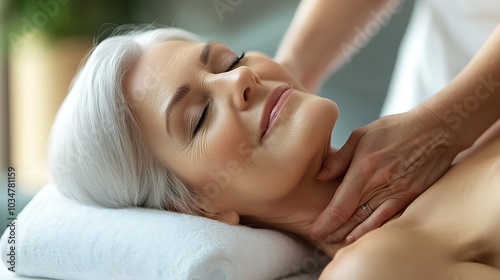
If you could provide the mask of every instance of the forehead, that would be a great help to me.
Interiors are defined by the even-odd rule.
[[[190,74],[190,66],[195,66],[198,60],[203,43],[195,43],[187,41],[175,40],[171,40],[156,44],[144,53],[135,64],[132,68],[126,82],[127,91],[131,94],[134,99],[141,97],[139,95],[150,92],[156,88],[161,88],[166,91],[171,91],[175,90],[186,76]]]

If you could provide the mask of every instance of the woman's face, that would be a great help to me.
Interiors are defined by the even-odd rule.
[[[251,216],[257,209],[278,204],[286,199],[305,178],[317,176],[307,169],[312,161],[322,159],[330,150],[330,134],[338,115],[338,108],[333,101],[307,93],[290,75],[284,68],[265,55],[253,52],[246,54],[240,61],[238,55],[221,43],[211,42],[207,44],[176,40],[158,43],[145,53],[133,67],[125,83],[127,99],[134,111],[138,124],[153,152],[166,167],[170,169],[190,185],[200,197],[206,211],[216,214],[229,212]]]

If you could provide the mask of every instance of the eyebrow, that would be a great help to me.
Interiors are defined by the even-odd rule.
[[[209,41],[211,42],[206,43],[200,54],[200,61],[206,66],[208,62],[208,60],[210,53],[211,49],[215,42],[213,41]]]
[[[189,84],[184,84],[178,88],[168,103],[165,115],[166,119],[166,125],[167,133],[170,134],[169,123],[169,117],[172,111],[174,106],[183,100],[185,96],[189,93],[190,89],[190,88]]]
[[[168,103],[165,113],[166,123],[166,129],[168,134],[170,134],[169,123],[169,117],[175,105],[181,102],[190,91],[191,88],[189,84],[183,84],[176,90],[173,96]],[[200,62],[206,66],[209,58],[211,49],[214,43],[213,41],[206,43],[199,56]]]

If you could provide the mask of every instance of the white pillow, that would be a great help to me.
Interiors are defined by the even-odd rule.
[[[204,218],[164,211],[138,208],[118,209],[110,209],[80,204],[63,196],[51,184],[43,188],[22,211],[16,221],[15,234],[15,271],[21,275],[65,279],[254,279],[273,279],[294,273],[299,269],[308,272],[316,272],[312,278],[298,278],[301,279],[313,279],[329,259],[319,252],[284,234],[275,231],[228,225]],[[0,240],[2,263],[8,267],[8,255],[11,246],[7,241],[11,234],[8,227]]]

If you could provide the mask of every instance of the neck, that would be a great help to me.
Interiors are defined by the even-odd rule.
[[[342,177],[337,178],[329,182],[321,182],[315,178],[322,165],[325,156],[321,156],[312,162],[308,167],[302,180],[294,191],[280,201],[262,209],[262,213],[256,217],[247,217],[249,222],[260,227],[271,228],[286,232],[300,237],[312,245],[320,249],[327,254],[332,257],[344,244],[337,243],[333,244],[322,241],[317,241],[310,238],[310,234],[312,226],[315,220],[323,210],[327,207],[342,179]]]
[[[279,209],[269,216],[268,223],[276,229],[294,234],[300,237],[312,245],[320,249],[332,257],[343,244],[335,243],[328,243],[311,239],[310,234],[313,224],[316,219],[324,210],[330,202],[342,178],[338,178],[335,180],[327,183],[316,181],[310,182],[297,190],[296,194],[296,199],[291,199],[289,203],[283,203]]]

